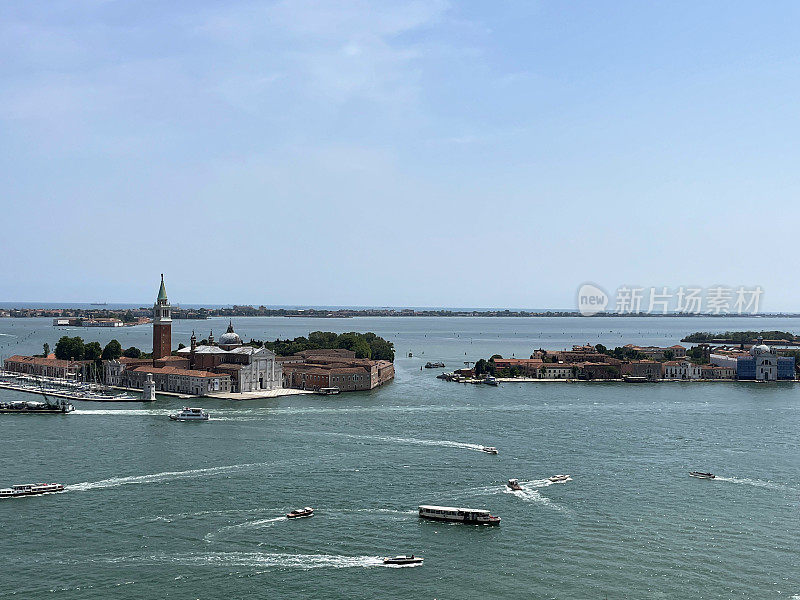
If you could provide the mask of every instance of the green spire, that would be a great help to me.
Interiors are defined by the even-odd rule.
[[[159,292],[157,300],[160,301],[162,300],[167,301],[167,294],[165,289],[164,278],[163,274],[161,274],[161,283]]]

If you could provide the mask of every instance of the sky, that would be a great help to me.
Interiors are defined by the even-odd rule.
[[[800,283],[795,270],[800,180],[800,38],[796,35],[800,6],[797,2],[606,2],[391,0],[379,1],[175,2],[84,0],[35,2],[7,0],[0,7],[0,301],[153,302],[163,272],[171,300],[186,303],[392,306],[573,307],[580,284],[592,282],[609,291],[624,286],[762,286],[762,309],[800,311]]]

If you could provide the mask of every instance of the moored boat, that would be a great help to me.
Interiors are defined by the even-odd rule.
[[[496,378],[496,377],[489,375],[483,380],[483,383],[492,386],[498,386],[498,382]]]
[[[178,413],[169,415],[169,418],[174,421],[183,421],[187,422],[198,421],[209,421],[209,414],[201,408],[185,407]]]
[[[13,498],[18,497],[63,492],[65,489],[65,485],[58,483],[37,483],[33,484],[22,484],[14,485],[10,488],[0,489],[0,498]]]
[[[286,517],[292,519],[310,517],[314,515],[314,509],[311,507],[305,507],[302,509],[296,509],[286,514]]]
[[[691,471],[689,474],[691,477],[707,479],[715,479],[716,476],[712,473],[706,472]]]
[[[320,388],[319,390],[319,394],[324,395],[335,395],[340,393],[340,388],[338,387],[327,387],[325,388]]]
[[[419,517],[426,519],[471,524],[500,525],[500,517],[491,515],[490,510],[449,507],[430,505],[419,505]]]
[[[0,413],[15,414],[65,414],[74,411],[74,405],[63,401],[58,403],[31,401],[11,401],[9,402],[0,402]]]
[[[507,487],[515,491],[519,491],[523,489],[518,479],[514,478],[515,479],[509,479],[507,483]]]
[[[383,559],[383,563],[389,565],[400,565],[423,564],[423,557],[417,557],[413,554],[409,556],[404,555],[400,555],[393,557],[387,557]]]

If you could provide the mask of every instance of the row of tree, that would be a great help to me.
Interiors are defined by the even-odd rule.
[[[118,340],[113,339],[103,348],[98,341],[86,342],[79,336],[72,337],[62,336],[57,343],[54,351],[57,359],[68,360],[115,360],[123,356],[138,358],[143,354],[138,348],[133,347],[123,350]],[[49,344],[45,343],[43,347],[44,357],[50,353]]]
[[[371,332],[364,333],[352,332],[338,334],[331,332],[314,331],[306,337],[301,336],[293,339],[277,340],[265,343],[257,340],[251,340],[250,344],[256,346],[264,345],[278,355],[285,356],[297,353],[305,350],[328,349],[345,349],[354,351],[357,358],[393,361],[395,354],[393,343]]]

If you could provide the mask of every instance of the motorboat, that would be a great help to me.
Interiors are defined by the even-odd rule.
[[[514,478],[515,479],[509,479],[507,483],[507,487],[515,491],[519,491],[523,489],[518,479]]]
[[[417,557],[413,554],[409,556],[404,555],[400,555],[393,557],[387,557],[383,559],[383,563],[389,565],[402,565],[423,564],[423,557]]]
[[[198,421],[209,421],[209,414],[201,408],[191,407],[185,407],[178,413],[169,415],[169,418],[174,421],[183,421],[187,422]]]
[[[496,378],[496,377],[489,375],[483,381],[483,383],[492,386],[498,386],[498,382]]]
[[[487,453],[496,455],[497,453],[498,455],[498,451],[496,447],[488,446],[482,446],[480,451]]]
[[[324,395],[335,395],[340,393],[340,388],[338,387],[326,387],[324,388],[320,388],[319,390],[319,394]]]
[[[305,507],[301,509],[296,509],[286,514],[286,518],[292,519],[310,517],[314,515],[314,509],[311,507]]]
[[[564,483],[572,479],[569,475],[555,475],[550,477],[549,476],[548,480],[553,483]]]
[[[715,479],[715,475],[711,473],[707,472],[704,472],[692,471],[689,473],[691,477],[706,479]]]
[[[419,505],[419,517],[426,519],[480,525],[500,525],[501,517],[491,515],[489,510],[427,505]]]
[[[63,492],[65,489],[65,485],[58,483],[38,483],[34,484],[26,484],[14,485],[10,488],[0,489],[0,498],[13,498],[18,497]]]

